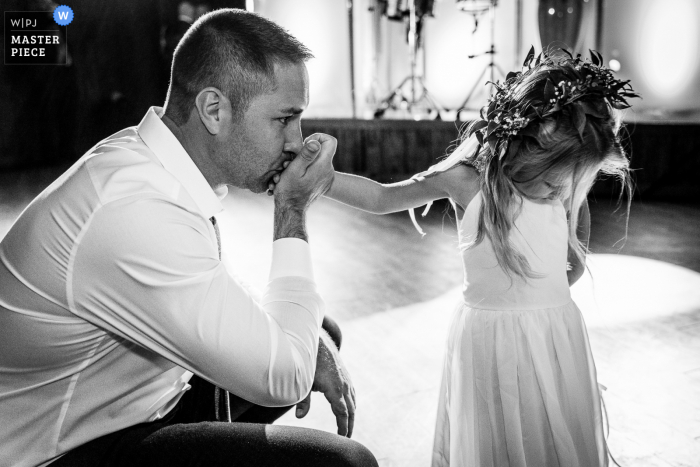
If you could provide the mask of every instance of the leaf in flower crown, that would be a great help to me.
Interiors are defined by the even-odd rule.
[[[610,90],[614,93],[617,93],[622,89],[624,88],[625,84],[624,82],[621,82],[613,84],[610,86]]]
[[[596,110],[591,103],[583,101],[579,101],[578,104],[580,104],[585,113],[592,116],[603,119],[605,116]]]
[[[592,63],[596,66],[600,66],[600,62],[597,55],[596,54],[593,50],[589,49],[589,51]]]
[[[477,131],[475,134],[480,146],[483,146],[484,144],[484,139],[483,134],[481,131]]]
[[[597,51],[594,52],[597,54],[599,61],[599,63],[602,65],[600,66],[604,66],[604,60],[601,54]]]
[[[483,124],[487,123],[482,120],[480,120],[469,127],[469,128],[466,135],[467,138],[472,137],[470,136],[481,134],[483,128]],[[479,128],[476,127],[478,124]]]
[[[586,119],[584,110],[579,102],[575,102],[571,108],[571,112],[574,125],[576,128],[580,138],[583,142],[583,133],[585,129]]]
[[[488,122],[484,120],[480,120],[472,125],[469,132],[473,133],[478,131],[482,129],[488,125]]]
[[[616,109],[620,110],[630,108],[631,106],[625,102],[621,102],[613,101],[615,102],[611,102],[611,106]]]
[[[551,100],[556,98],[555,91],[555,87],[552,81],[548,78],[547,79],[544,91],[544,105],[547,106],[551,104]]]
[[[495,99],[489,104],[487,112],[487,119],[489,119],[491,118],[493,113],[496,108],[497,103]]]
[[[569,58],[573,60],[574,59],[572,54],[566,49],[564,48],[560,48],[561,51],[565,53],[565,54],[569,56]]]
[[[490,147],[490,148],[494,149],[497,146],[499,138],[494,134],[490,135],[492,136],[487,136],[486,141]]]
[[[506,77],[506,81],[510,81],[512,78],[516,78],[518,75],[518,73],[514,71],[512,71],[508,73]]]
[[[493,121],[490,121],[488,124],[486,135],[486,136],[488,139],[499,126],[499,124]]]
[[[534,57],[534,46],[531,46],[531,47],[528,53],[524,62],[523,63],[523,67],[529,67]]]

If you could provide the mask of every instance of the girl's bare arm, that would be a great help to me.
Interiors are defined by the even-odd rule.
[[[377,214],[383,214],[400,211],[421,206],[438,199],[451,198],[460,205],[465,207],[478,190],[478,176],[472,168],[463,165],[459,165],[444,172],[437,173],[420,180],[412,179],[390,184],[382,184],[363,177],[341,173],[336,173],[332,186],[326,194],[327,197],[362,210]]]
[[[579,212],[579,218],[577,230],[577,236],[586,251],[588,247],[590,234],[590,213],[587,200],[584,200]],[[585,259],[582,263],[569,247],[568,261],[571,265],[571,269],[567,271],[567,276],[570,287],[582,276],[585,271]]]

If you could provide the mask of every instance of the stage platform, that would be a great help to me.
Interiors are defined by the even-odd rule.
[[[364,175],[382,182],[399,181],[428,168],[459,143],[460,128],[464,127],[465,122],[384,118],[380,120],[346,119],[302,119],[302,130],[305,137],[316,132],[327,133],[337,138],[339,143],[334,162],[336,170]],[[700,170],[700,112],[689,112],[676,114],[629,112],[624,130],[623,144],[631,155],[637,199],[676,202],[700,202],[700,184],[696,180]],[[68,167],[95,143],[123,128],[121,118],[88,134],[58,143],[47,134],[38,134],[27,127],[13,134],[13,139],[22,143],[0,149],[0,173],[10,174],[19,170]],[[593,193],[597,198],[617,197],[616,185],[603,179],[594,186]],[[474,120],[478,115],[475,111],[461,117]],[[130,119],[126,125],[139,123]]]
[[[424,170],[446,154],[446,150],[459,142],[459,130],[463,122],[399,120],[395,119],[373,120],[343,119],[306,119],[301,121],[304,135],[320,132],[330,134],[340,141],[334,163],[336,170],[364,175],[383,182],[397,181]],[[623,143],[631,157],[637,196],[642,199],[681,202],[700,202],[700,184],[696,181],[700,170],[700,117],[694,114],[669,116],[650,114],[631,115],[625,123]],[[616,196],[614,184],[601,180],[594,187],[593,194],[601,197]]]

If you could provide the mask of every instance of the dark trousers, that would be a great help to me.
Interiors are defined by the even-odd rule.
[[[365,467],[378,466],[375,458],[363,445],[332,433],[304,428],[270,425],[292,407],[272,408],[259,406],[230,394],[232,423],[212,422],[214,414],[214,385],[194,375],[190,383],[193,388],[186,392],[176,407],[164,419],[127,428],[91,441],[71,451],[53,463],[50,467],[150,467],[211,466],[254,467],[277,466],[321,467],[340,466]],[[340,329],[330,318],[324,318],[323,326],[339,348],[341,341]]]

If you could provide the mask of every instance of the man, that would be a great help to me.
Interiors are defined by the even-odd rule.
[[[307,49],[274,23],[245,11],[221,10],[202,17],[183,38],[175,53],[166,109],[151,108],[138,127],[128,128],[99,143],[26,207],[0,245],[0,465],[106,466],[251,465],[377,465],[371,453],[351,439],[355,392],[330,338],[321,328],[324,304],[315,290],[304,218],[307,207],[331,185],[335,139],[317,134],[302,142],[299,119],[308,102]],[[274,189],[273,257],[269,285],[259,304],[231,277],[220,260],[218,227],[213,216],[219,212],[227,184],[259,193]],[[241,422],[271,422],[285,410],[266,407],[286,407],[299,402],[297,416],[306,414],[311,387],[325,394],[338,421],[338,436],[313,430]],[[230,418],[234,423],[209,422]]]

